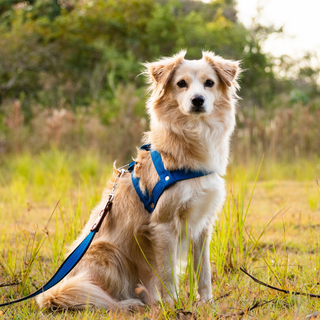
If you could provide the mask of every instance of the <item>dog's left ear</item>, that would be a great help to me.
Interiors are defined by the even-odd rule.
[[[147,63],[143,64],[147,69],[145,73],[148,75],[150,83],[154,83],[155,85],[161,87],[158,89],[162,90],[166,87],[173,75],[174,70],[176,69],[183,60],[186,53],[184,49],[177,54],[172,57],[168,58],[164,58],[156,62],[152,63]]]
[[[241,71],[240,65],[239,61],[226,60],[218,56],[216,56],[211,52],[203,52],[203,57],[212,67],[216,72],[221,82],[229,87],[233,84],[237,87],[237,83],[236,82],[237,78]]]

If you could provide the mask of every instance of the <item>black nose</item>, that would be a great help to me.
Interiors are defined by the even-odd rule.
[[[199,95],[200,96],[196,96],[191,99],[191,101],[193,105],[193,106],[198,107],[198,108],[203,106],[205,100],[203,96]]]

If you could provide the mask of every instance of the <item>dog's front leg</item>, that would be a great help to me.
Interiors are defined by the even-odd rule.
[[[194,243],[194,270],[196,271],[199,265],[200,274],[199,279],[198,288],[198,292],[200,296],[200,301],[205,302],[212,299],[211,280],[210,256],[210,251],[209,246],[211,237],[211,233],[208,229],[204,229]],[[202,257],[201,252],[203,248]]]
[[[158,275],[165,286],[161,285],[161,288],[158,288],[161,294],[163,300],[172,302],[177,299],[175,286],[176,280],[176,270],[178,235],[177,231],[172,224],[168,223],[158,223],[154,228],[154,232],[153,236],[154,244],[155,255],[157,263],[157,271]]]

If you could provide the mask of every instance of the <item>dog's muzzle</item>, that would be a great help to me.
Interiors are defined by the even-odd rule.
[[[202,95],[197,95],[191,98],[192,105],[191,110],[191,112],[201,113],[206,111],[205,110],[204,105],[205,99]]]

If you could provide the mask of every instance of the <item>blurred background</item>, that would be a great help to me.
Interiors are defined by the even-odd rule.
[[[186,59],[200,59],[202,49],[210,50],[228,59],[241,60],[244,71],[240,80],[241,88],[236,131],[232,139],[232,160],[240,164],[247,164],[250,159],[260,159],[265,152],[266,158],[278,161],[295,161],[303,158],[319,161],[320,144],[319,47],[316,14],[317,0],[295,1],[217,0],[213,1],[169,0],[35,0],[26,1],[0,0],[0,156],[24,153],[37,154],[52,148],[79,153],[90,150],[110,160],[117,159],[123,162],[129,161],[141,139],[142,132],[148,129],[148,120],[145,113],[146,88],[144,76],[138,76],[142,70],[141,63],[171,55],[184,48],[188,48]]]
[[[251,314],[260,319],[307,319],[320,309],[320,300],[280,295],[253,284],[250,279],[240,275],[239,267],[244,266],[262,281],[290,291],[317,292],[316,284],[320,284],[320,137],[320,0],[88,0],[0,0],[0,285],[0,301],[27,295],[44,284],[63,262],[66,246],[76,238],[86,221],[90,210],[98,203],[103,186],[112,172],[112,162],[118,158],[118,166],[128,163],[141,143],[142,133],[148,129],[148,118],[145,111],[146,91],[142,63],[177,53],[180,49],[187,49],[186,59],[200,59],[202,50],[211,50],[227,59],[241,60],[243,69],[236,129],[232,137],[231,159],[226,178],[227,201],[213,230],[210,253],[213,279],[212,290],[215,300],[212,309],[195,304],[190,293],[194,285],[183,275],[179,291],[183,308],[190,308],[199,319],[223,317],[225,312],[246,312],[256,308]],[[40,316],[35,303],[31,302],[5,311],[6,319],[70,319],[100,319],[119,315],[95,310],[68,314],[53,311]],[[146,309],[145,318],[174,317],[174,310],[162,308]],[[120,314],[118,318],[143,318],[142,314]]]

